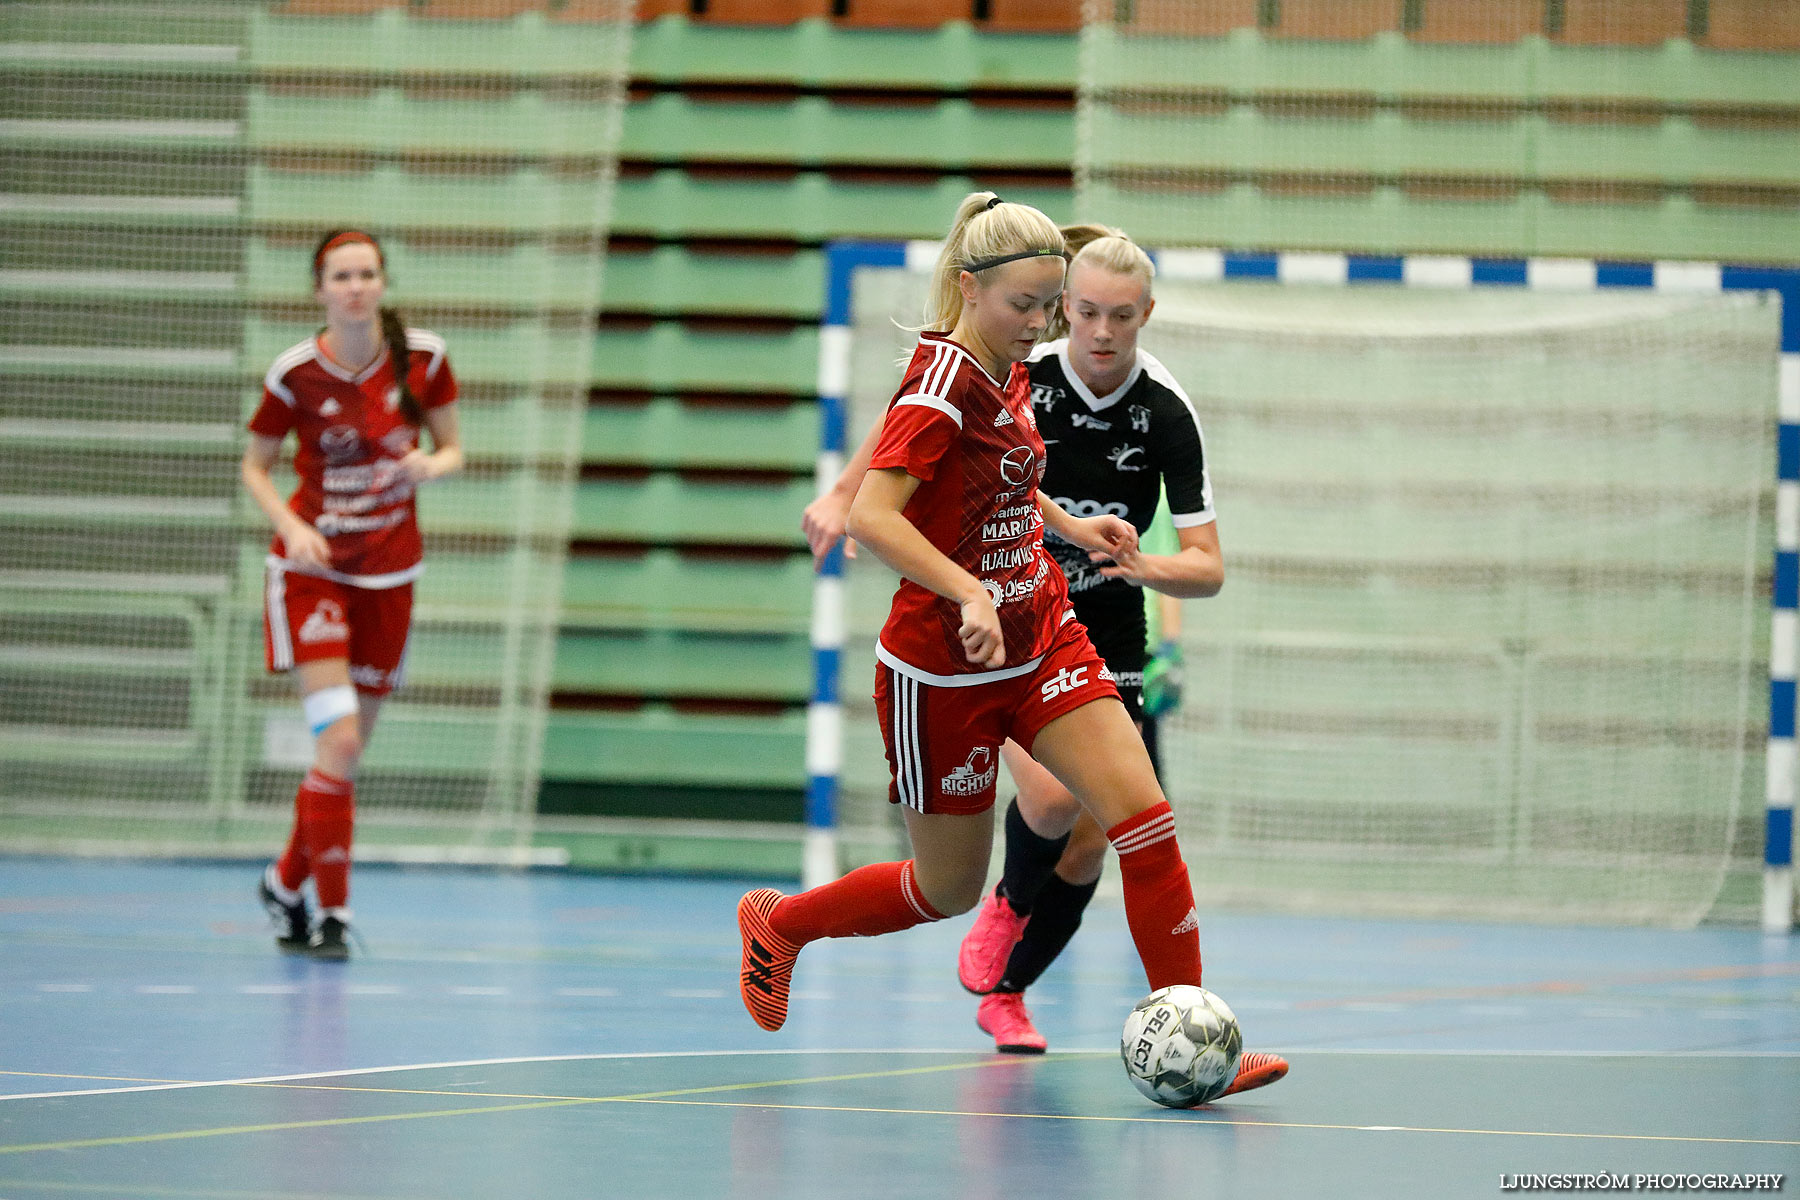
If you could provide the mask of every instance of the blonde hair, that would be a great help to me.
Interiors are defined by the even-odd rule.
[[[1122,230],[1098,224],[1080,224],[1062,227],[1071,260],[1068,272],[1071,279],[1077,265],[1085,264],[1121,274],[1135,276],[1143,281],[1146,294],[1152,291],[1156,268],[1148,254]],[[1043,336],[1046,342],[1069,336],[1070,329],[1064,306],[1059,303]]]
[[[960,203],[936,265],[924,315],[924,329],[939,332],[952,331],[962,314],[963,298],[959,282],[961,272],[1007,256],[1041,254],[1066,257],[1061,231],[1042,212],[1028,205],[1001,201],[994,192],[973,192]]]

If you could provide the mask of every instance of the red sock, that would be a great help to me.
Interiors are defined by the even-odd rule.
[[[1200,985],[1202,976],[1197,914],[1188,873],[1177,842],[1174,813],[1165,801],[1107,830],[1108,839],[1118,851],[1128,923],[1152,990],[1176,984]]]
[[[314,878],[320,906],[324,908],[343,908],[348,901],[350,858],[354,819],[353,782],[329,775],[315,768],[304,779],[296,797],[296,839],[303,847],[304,858]],[[288,876],[285,856],[280,871],[285,887]]]
[[[782,900],[770,914],[769,923],[775,933],[797,945],[821,938],[882,935],[945,918],[927,902],[914,879],[914,863],[909,860],[864,866],[835,881]]]
[[[276,864],[277,877],[282,886],[290,891],[297,891],[311,873],[311,862],[307,853],[303,833],[304,824],[300,816],[302,803],[301,796],[296,796],[296,815],[287,845]]]

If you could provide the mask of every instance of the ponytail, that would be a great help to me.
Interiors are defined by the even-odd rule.
[[[384,306],[379,310],[382,335],[388,349],[398,394],[398,410],[407,423],[416,428],[423,424],[423,409],[410,387],[409,378],[411,361],[405,326],[397,310]]]
[[[964,270],[979,271],[1016,259],[1041,255],[1064,256],[1062,234],[1044,214],[1029,205],[1004,202],[993,192],[973,192],[960,203],[936,265],[924,315],[924,329],[939,332],[952,331],[962,314],[963,300],[959,277]]]
[[[1060,230],[1064,240],[1065,254],[1071,261],[1071,273],[1073,268],[1073,261],[1088,244],[1105,237],[1127,237],[1122,230],[1097,223],[1076,223],[1062,226]],[[1071,331],[1064,306],[1060,302],[1050,316],[1042,341],[1055,341],[1069,336]]]
[[[388,350],[398,395],[398,409],[404,419],[415,429],[423,424],[423,409],[410,387],[409,378],[411,361],[405,325],[397,311],[386,306],[379,310],[381,333]],[[366,244],[374,248],[380,265],[385,275],[385,255],[378,240],[372,235],[357,229],[334,229],[325,233],[316,244],[312,260],[312,269],[315,287],[321,282],[324,258],[332,249],[349,244]]]

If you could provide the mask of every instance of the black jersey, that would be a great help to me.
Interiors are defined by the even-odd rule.
[[[1154,356],[1140,348],[1132,370],[1118,390],[1098,397],[1077,376],[1069,360],[1066,338],[1036,347],[1028,362],[1035,416],[1046,447],[1047,468],[1040,488],[1070,514],[1081,517],[1115,513],[1142,532],[1150,526],[1165,486],[1176,529],[1205,524],[1215,519],[1202,430],[1188,397],[1170,373]],[[1046,531],[1045,544],[1066,575],[1078,618],[1100,639],[1096,626],[1113,626],[1143,645],[1143,591],[1123,580],[1105,578],[1083,551]]]

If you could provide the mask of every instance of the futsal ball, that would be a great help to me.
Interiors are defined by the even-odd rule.
[[[1220,998],[1199,986],[1177,985],[1156,990],[1137,1004],[1125,1019],[1120,1050],[1128,1077],[1140,1092],[1156,1103],[1173,1108],[1190,1108],[1220,1096],[1234,1079],[1242,1048],[1241,1030],[1233,1013]]]

